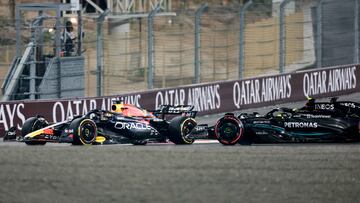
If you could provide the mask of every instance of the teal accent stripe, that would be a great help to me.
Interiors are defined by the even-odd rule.
[[[330,135],[333,133],[327,133],[329,132],[323,133],[314,133],[308,132],[310,133],[295,132],[289,132],[289,134],[296,136],[319,136]]]
[[[281,127],[268,124],[255,124],[252,126],[256,128],[257,127],[259,128],[270,129],[278,131],[285,131],[285,129]]]
[[[287,131],[283,128],[278,126],[267,124],[254,124],[253,127],[256,128],[269,129],[274,130],[278,132],[286,132],[290,135],[295,136],[321,136],[330,135],[333,133],[325,132],[320,133],[318,132],[307,132],[309,133],[301,132],[291,132]]]

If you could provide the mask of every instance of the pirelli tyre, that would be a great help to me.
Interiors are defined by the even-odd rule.
[[[28,134],[35,131],[45,127],[49,125],[47,121],[42,117],[40,116],[36,116],[38,117],[31,117],[26,120],[22,127],[21,132],[21,136],[24,137]],[[46,143],[46,141],[26,141],[24,142],[28,145],[45,145]]]
[[[97,127],[95,123],[95,122],[90,119],[84,118],[75,118],[71,123],[69,127],[69,128],[73,133],[73,140],[72,144],[75,145],[91,145],[96,141],[97,133]]]
[[[176,144],[192,144],[194,141],[194,139],[187,138],[186,135],[187,135],[196,127],[197,123],[193,118],[189,117],[177,116],[170,121],[169,125],[169,129],[168,136],[171,142],[175,143]]]
[[[219,142],[225,145],[233,145],[237,144],[243,135],[244,133],[244,128],[242,122],[236,117],[232,114],[226,114],[225,116],[218,120],[216,124],[214,129],[215,131],[215,135]]]

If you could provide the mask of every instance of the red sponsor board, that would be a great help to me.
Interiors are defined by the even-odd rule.
[[[169,104],[176,105],[187,104],[194,105],[201,115],[223,112],[227,112],[256,107],[267,106],[280,103],[303,100],[308,96],[318,98],[358,92],[360,88],[357,82],[360,78],[360,65],[349,65],[347,66],[335,67],[324,69],[318,69],[286,74],[275,75],[239,80],[218,82],[187,86],[175,88],[170,88],[104,97],[80,98],[52,100],[24,101],[4,102],[0,103],[0,136],[3,136],[6,130],[15,125],[19,130],[25,120],[31,116],[40,115],[44,116],[49,122],[58,122],[63,121],[70,117],[87,113],[90,109],[104,109],[109,110],[114,100],[120,100],[126,103],[130,103],[149,110],[154,110],[158,106],[162,104]]]

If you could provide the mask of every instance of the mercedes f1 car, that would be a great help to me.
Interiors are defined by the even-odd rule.
[[[226,115],[218,120],[215,126],[207,127],[206,125],[202,128],[207,128],[208,133],[208,137],[215,137],[221,143],[225,145],[260,143],[287,143],[310,142],[360,142],[360,127],[359,104],[354,102],[340,102],[333,98],[330,102],[315,102],[315,100],[309,100],[305,107],[298,110],[283,108],[274,109],[262,116],[257,113],[248,114],[244,113],[237,116],[231,113],[224,114]],[[200,134],[192,134],[185,137],[193,139],[203,139],[207,136],[196,136]]]
[[[49,142],[71,143],[75,145],[108,144],[118,144],[129,143],[137,145],[143,145],[150,141],[159,142],[164,142],[168,139],[175,144],[192,144],[194,140],[184,136],[193,132],[197,124],[194,118],[197,112],[193,110],[193,106],[171,106],[167,105],[161,106],[159,110],[149,112],[145,110],[129,104],[116,103],[112,105],[112,111],[100,110],[92,110],[86,114],[60,123],[50,124],[41,116],[32,117],[27,119],[23,125],[19,139],[29,145],[42,145]],[[15,128],[11,128],[7,133],[3,140],[15,135]],[[165,119],[168,114],[177,115],[169,121]]]

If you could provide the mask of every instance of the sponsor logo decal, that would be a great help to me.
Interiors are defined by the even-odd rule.
[[[270,121],[268,120],[261,120],[257,121],[254,121],[253,124],[270,124]]]
[[[315,109],[328,110],[334,110],[334,104],[328,104],[324,103],[326,104],[315,104]]]
[[[356,108],[357,106],[356,107],[355,103],[350,102],[348,103],[340,103],[340,105],[352,108]]]
[[[304,114],[302,115],[308,118],[331,118],[331,115],[318,115],[308,114]]]
[[[194,131],[204,131],[208,129],[208,126],[205,126],[199,125],[194,127]]]
[[[44,139],[51,140],[58,140],[58,137],[54,135],[50,135],[46,134],[44,135]]]
[[[72,129],[66,129],[63,131],[67,134],[73,134],[74,132],[74,130]]]
[[[137,123],[133,122],[129,123],[123,122],[116,122],[115,124],[115,128],[120,129],[126,129],[133,130],[131,129],[144,130],[151,130],[152,128],[148,125],[141,123]]]
[[[268,135],[269,133],[265,131],[256,131],[255,134],[258,135]]]
[[[284,127],[289,128],[316,128],[318,127],[318,123],[316,122],[284,122]]]
[[[7,132],[9,136],[17,135],[16,134],[16,132],[14,131],[9,131]]]

